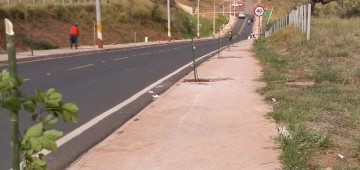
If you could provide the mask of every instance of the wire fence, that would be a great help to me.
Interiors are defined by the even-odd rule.
[[[265,33],[265,37],[269,37],[273,33],[287,26],[290,26],[297,30],[301,31],[304,35],[306,35],[308,41],[310,40],[311,14],[311,4],[306,4],[308,5],[302,5],[291,11],[290,14],[279,20],[270,27]]]

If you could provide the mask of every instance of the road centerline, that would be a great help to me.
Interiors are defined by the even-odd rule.
[[[126,59],[129,57],[119,57],[121,58],[112,59],[115,61]]]
[[[67,71],[76,70],[76,69],[80,69],[92,66],[95,64],[86,64],[88,65],[84,65],[80,66],[67,69]]]

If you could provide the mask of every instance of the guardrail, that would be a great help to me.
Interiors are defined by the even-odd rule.
[[[273,33],[279,30],[284,27],[288,26],[292,26],[295,29],[300,31],[304,34],[306,35],[308,42],[310,39],[311,17],[311,4],[305,4],[307,5],[302,5],[293,10],[286,16],[275,23],[266,31],[265,32],[265,37],[269,37]]]

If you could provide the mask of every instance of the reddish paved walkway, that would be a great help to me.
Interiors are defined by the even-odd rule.
[[[255,91],[259,84],[255,80],[261,76],[261,69],[249,51],[253,40],[249,40],[237,44],[228,51],[227,49],[222,52],[222,58],[218,60],[217,55],[201,65],[198,69],[199,77],[203,79],[210,79],[217,80],[223,78],[228,79],[214,82],[190,83],[179,82],[140,113],[127,127],[123,127],[85,154],[71,166],[67,169],[72,170],[167,170],[237,170],[241,169],[252,170],[265,170],[280,169],[279,152],[273,138],[277,136],[276,125],[265,117],[270,108],[263,101],[261,96]],[[193,78],[191,72],[185,79]]]

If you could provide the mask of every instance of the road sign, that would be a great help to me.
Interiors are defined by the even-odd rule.
[[[269,11],[267,9],[264,13],[264,16],[267,17],[269,16]]]
[[[260,6],[256,6],[254,10],[254,14],[257,16],[260,16],[264,15],[265,10],[264,7]]]

